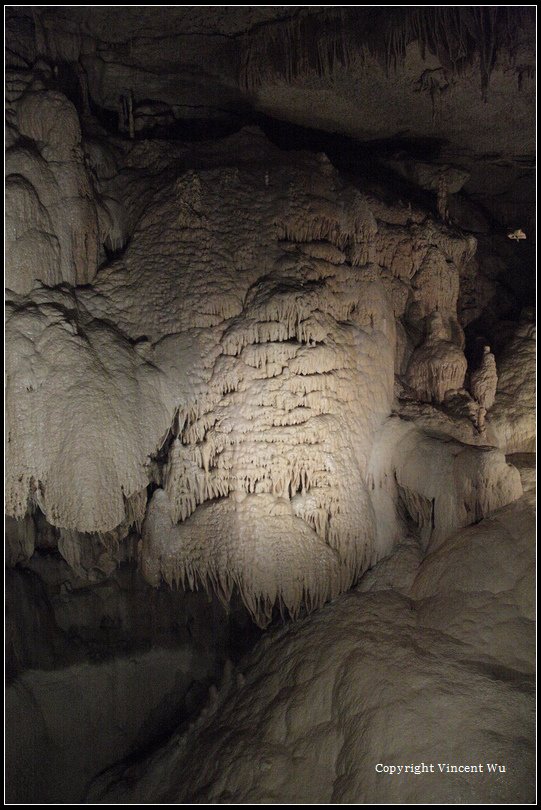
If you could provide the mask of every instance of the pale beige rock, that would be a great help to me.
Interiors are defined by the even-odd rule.
[[[536,442],[536,327],[529,317],[525,317],[518,327],[514,336],[506,347],[498,365],[498,382],[495,400],[490,416],[490,423],[494,433],[496,443],[506,452],[531,452],[535,450]]]
[[[452,433],[445,431],[440,421],[439,430],[410,411],[407,421],[393,417],[383,425],[374,444],[369,470],[370,491],[377,517],[378,537],[377,547],[386,554],[390,553],[397,541],[403,539],[405,534],[397,509],[405,509],[416,526],[423,548],[441,541],[462,527],[475,522],[522,495],[520,476],[515,467],[507,463],[502,452],[494,448],[474,446],[452,438]]]
[[[491,409],[494,403],[496,394],[498,378],[495,358],[488,346],[485,346],[481,363],[478,369],[471,373],[471,392],[481,407],[487,410]]]
[[[480,366],[471,374],[471,378],[470,385],[472,394],[479,404],[479,409],[477,417],[477,427],[482,432],[484,431],[486,414],[494,404],[496,393],[498,378],[495,357],[490,351],[490,347],[485,346]]]
[[[85,783],[119,756],[132,758],[92,789],[101,800],[172,803],[532,803],[533,533],[531,463],[523,479],[502,452],[534,448],[534,325],[524,323],[502,355],[498,389],[493,355],[467,376],[464,340],[484,328],[499,361],[508,326],[499,322],[527,299],[533,228],[533,19],[528,9],[119,8],[16,7],[7,10],[6,136],[7,414],[7,562],[15,585],[8,609],[15,664],[8,694],[8,797],[23,802],[80,801]],[[221,690],[212,685],[202,717],[150,757],[132,756],[164,736],[186,711],[170,698],[218,672],[218,660],[200,653],[206,632],[223,651],[215,600],[203,624],[177,621],[178,608],[197,595],[171,592],[178,584],[214,592],[234,610],[239,596],[258,625],[316,614],[270,633],[236,673],[227,666]],[[497,759],[509,769],[498,776],[381,778],[372,759],[425,760]],[[319,142],[329,156],[279,150],[255,127],[222,137],[260,112],[276,143]],[[137,563],[154,587],[145,600],[129,581],[125,602],[109,591],[116,567],[133,579],[127,560]],[[84,631],[103,621],[107,663],[75,663]],[[124,656],[128,622],[148,623],[150,652]],[[366,150],[332,135],[341,132],[371,141]],[[434,162],[401,158],[398,143]],[[163,621],[175,649],[159,649]],[[385,180],[387,156],[403,179]],[[50,626],[52,581],[59,627]],[[198,125],[218,139],[198,143]],[[178,142],[186,122],[196,139]],[[159,609],[161,596],[172,600],[170,612]],[[320,128],[302,134],[291,123]],[[89,643],[87,657],[104,654]],[[83,601],[94,618],[85,625]]]
[[[51,284],[61,283],[86,284],[95,276],[101,256],[101,246],[108,234],[99,232],[103,217],[100,203],[83,159],[80,124],[74,105],[59,91],[48,90],[33,81],[13,104],[13,140],[6,154],[8,218],[6,232],[6,283],[9,288],[20,293],[29,292],[38,280]]]
[[[421,563],[418,545],[406,544],[370,572],[358,587],[304,620],[266,636],[241,665],[242,677],[230,676],[190,731],[173,735],[170,741],[142,763],[124,765],[95,781],[88,799],[101,802],[214,803],[373,803],[391,802],[499,803],[534,801],[534,599],[532,570],[535,550],[535,518],[529,495],[473,526],[464,529],[432,548]],[[377,763],[394,765],[434,763],[435,772],[391,776],[376,772]],[[456,765],[483,764],[483,773],[440,773],[438,763]],[[506,773],[489,774],[486,763],[505,765]]]
[[[6,509],[13,517],[22,518],[31,504],[38,505],[52,525],[83,532],[111,531],[124,521],[126,514],[126,499],[145,488],[148,482],[145,463],[168,429],[171,413],[164,390],[164,375],[152,365],[114,328],[90,317],[71,292],[38,288],[33,299],[14,297],[8,306],[6,328],[10,349],[7,365],[7,390],[8,408]]]
[[[415,523],[443,534],[518,496],[518,488],[497,460],[492,477],[477,450],[469,453],[464,487],[482,477],[480,491],[461,492],[455,473],[440,483],[449,488],[450,512],[438,508],[431,518],[424,501],[431,502],[411,471],[401,482],[403,494],[369,490],[369,465],[377,433],[393,408],[395,364],[408,367],[407,378],[420,396],[441,402],[449,390],[462,387],[465,365],[456,313],[459,269],[470,258],[476,242],[427,218],[385,205],[346,182],[326,158],[284,153],[249,131],[220,146],[227,167],[181,171],[173,148],[135,142],[117,190],[110,184],[101,230],[112,246],[123,243],[126,226],[135,228],[123,257],[105,267],[92,285],[52,291],[37,287],[29,297],[15,296],[8,315],[9,513],[20,518],[34,502],[52,524],[62,529],[61,551],[82,574],[93,577],[109,570],[115,559],[114,539],[131,522],[141,524],[142,513],[131,517],[131,500],[151,482],[158,484],[144,530],[142,562],[150,581],[212,586],[226,601],[237,588],[256,620],[265,625],[275,605],[295,616],[302,606],[315,608],[345,589],[406,534],[395,506],[401,497]],[[411,355],[417,320],[432,323],[427,341]],[[443,451],[438,442],[420,444],[437,464]],[[88,552],[75,547],[86,540],[83,532],[91,535]],[[33,162],[33,171],[49,172],[45,163]],[[417,315],[406,302],[416,299]],[[406,316],[397,331],[395,317]],[[407,452],[416,457],[415,440]]]
[[[71,159],[74,149],[80,145],[81,139],[81,132],[77,112],[74,106],[64,95],[58,92],[45,90],[37,91],[30,90],[19,99],[17,107],[17,121],[20,133],[27,138],[38,143],[39,147],[46,150],[44,157]]]
[[[428,320],[426,337],[424,343],[412,353],[406,373],[406,380],[421,401],[442,403],[449,392],[463,388],[467,366],[467,362],[461,349],[448,339],[448,332],[444,326],[442,318],[439,312],[435,312]]]

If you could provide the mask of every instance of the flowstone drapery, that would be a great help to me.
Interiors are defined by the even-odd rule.
[[[267,624],[275,605],[295,616],[303,608],[314,608],[346,589],[404,535],[403,508],[425,531],[445,533],[520,495],[520,482],[495,449],[489,465],[478,448],[454,449],[420,433],[398,465],[385,425],[395,405],[395,370],[407,369],[404,381],[418,398],[440,404],[465,383],[464,337],[456,315],[460,268],[472,258],[475,242],[407,205],[390,206],[341,177],[325,157],[280,152],[252,129],[230,138],[216,155],[201,152],[198,167],[181,169],[174,147],[142,142],[131,147],[127,170],[119,175],[104,170],[95,144],[92,149],[103,193],[111,219],[107,234],[132,232],[123,256],[104,267],[89,285],[38,286],[11,297],[8,313],[8,511],[17,518],[38,507],[50,523],[64,530],[62,547],[71,561],[84,560],[73,545],[94,540],[96,567],[108,574],[117,543],[143,523],[140,562],[148,580],[213,588],[226,602],[236,588],[257,622]],[[456,471],[444,481],[448,509],[431,506],[440,496],[423,492],[424,469],[440,456],[456,467],[455,457],[468,458],[466,480],[484,480],[468,487]],[[35,98],[18,106],[18,124],[35,138]],[[93,259],[88,258],[82,279],[93,278]],[[368,471],[372,458],[379,458],[377,476]]]

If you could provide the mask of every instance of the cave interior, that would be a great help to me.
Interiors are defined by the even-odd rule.
[[[6,653],[6,802],[19,803],[528,803],[535,801],[535,371],[536,341],[535,6],[14,6],[5,8]]]

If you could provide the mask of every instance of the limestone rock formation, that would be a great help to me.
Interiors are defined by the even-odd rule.
[[[117,539],[145,515],[147,484],[156,484],[143,533],[141,566],[151,582],[179,582],[214,589],[227,601],[237,589],[258,622],[268,623],[275,605],[295,616],[301,608],[314,608],[348,588],[404,531],[383,537],[368,483],[368,465],[377,431],[391,411],[396,353],[412,350],[407,324],[424,318],[429,324],[428,338],[410,357],[406,378],[420,398],[442,402],[448,391],[462,387],[467,362],[459,345],[463,337],[456,315],[459,268],[471,256],[472,241],[420,214],[392,209],[348,184],[325,159],[302,155],[291,161],[253,132],[244,142],[255,150],[257,165],[172,173],[147,190],[143,211],[140,174],[135,166],[123,197],[124,219],[136,221],[128,249],[87,287],[36,287],[28,296],[13,296],[9,306],[8,410],[10,414],[8,512],[18,518],[37,506],[52,525],[62,528],[59,550],[76,568],[87,555],[74,546],[88,542],[82,532],[104,535],[105,557],[95,540],[97,570],[111,570]],[[436,530],[453,528],[520,494],[508,475],[507,490],[496,465],[485,465],[473,449],[494,498],[476,487],[462,517],[437,509],[432,518]],[[423,525],[427,517],[409,502],[408,514]],[[396,334],[395,319],[403,314],[407,325]],[[264,177],[258,169],[263,154],[268,168]],[[172,162],[162,149],[159,159]]]
[[[491,352],[489,347],[485,345],[480,366],[471,374],[471,391],[474,397],[479,404],[479,410],[477,420],[477,424],[480,431],[484,430],[486,412],[494,405],[498,378],[495,357]]]
[[[522,488],[518,471],[506,461],[505,456],[495,448],[472,446],[456,440],[430,425],[427,431],[410,416],[410,421],[392,418],[381,429],[374,447],[370,465],[370,489],[376,512],[381,547],[388,553],[398,541],[404,539],[404,529],[401,525],[399,510],[404,510],[416,526],[421,543],[424,548],[447,537],[461,527],[474,523],[503,505],[522,496]]]
[[[479,403],[481,407],[488,411],[494,404],[498,380],[495,357],[490,351],[490,347],[484,346],[482,361],[479,368],[474,371],[471,376],[471,386],[472,394]]]
[[[210,685],[219,677],[227,652],[228,639],[234,627],[234,613],[227,617],[215,601],[209,601],[205,595],[150,588],[132,566],[125,565],[95,586],[55,554],[45,554],[42,548],[24,568],[19,567],[6,571],[6,672],[5,715],[9,745],[6,751],[6,802],[82,802],[89,781],[96,773],[141,746],[154,744],[176,728],[179,718],[203,707]]]
[[[6,487],[8,798],[16,803],[81,802],[88,782],[103,771],[90,796],[115,801],[275,802],[530,801],[531,548],[532,462],[521,454],[535,449],[535,264],[534,11],[518,7],[17,7],[6,8]],[[512,775],[391,779],[376,770],[372,757],[425,761],[428,755],[446,761],[506,761]],[[262,643],[236,671],[239,660],[263,634]]]
[[[159,370],[145,359],[118,330],[103,321],[92,319],[86,309],[79,305],[73,291],[66,288],[37,287],[31,297],[14,297],[8,305],[6,332],[11,345],[7,366],[8,429],[7,442],[8,471],[7,490],[7,512],[21,519],[29,509],[39,507],[52,525],[82,532],[111,531],[126,519],[126,500],[145,489],[148,481],[143,464],[168,428],[169,413],[159,389],[163,386]]]
[[[461,349],[454,343],[448,339],[448,331],[445,327],[440,313],[436,310],[428,321],[426,338],[422,345],[413,352],[406,373],[406,380],[421,401],[442,403],[449,392],[462,389],[467,368],[467,362]]]
[[[91,788],[90,799],[101,802],[242,803],[330,802],[335,803],[416,802],[419,796],[432,802],[484,802],[532,802],[535,751],[530,740],[533,727],[534,593],[529,573],[534,557],[535,521],[532,492],[494,515],[430,547],[423,561],[405,545],[402,555],[380,563],[371,573],[369,588],[361,586],[299,623],[268,635],[243,663],[239,673],[228,678],[192,730],[178,734],[143,763],[125,765],[106,774]],[[391,773],[382,766],[433,763],[435,772]],[[480,765],[483,771],[448,772],[445,766]],[[486,764],[497,765],[493,774]]]
[[[101,246],[105,236],[107,215],[94,187],[83,156],[79,118],[74,105],[60,92],[50,89],[40,80],[35,79],[28,82],[23,91],[9,94],[8,117],[11,143],[6,154],[6,207],[7,211],[6,234],[6,283],[9,288],[20,293],[28,293],[38,280],[52,285],[64,281],[73,284],[86,284],[95,276],[102,254]]]
[[[535,407],[536,385],[536,327],[531,312],[524,312],[521,320],[512,339],[508,344],[498,364],[498,384],[491,419],[498,443],[507,452],[533,452],[536,446],[536,422]]]

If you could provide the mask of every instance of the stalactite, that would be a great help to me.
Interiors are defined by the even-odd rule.
[[[397,316],[404,320],[399,334],[409,381],[421,396],[442,403],[449,389],[462,387],[466,365],[456,315],[459,270],[474,252],[477,243],[419,212],[393,207],[360,192],[324,160],[290,158],[274,163],[268,187],[250,168],[196,170],[179,174],[161,168],[147,197],[115,204],[108,198],[101,228],[111,244],[121,240],[130,217],[136,224],[123,256],[102,269],[93,284],[74,288],[40,287],[9,302],[7,328],[9,343],[7,405],[9,417],[7,510],[19,519],[36,504],[50,523],[66,531],[62,547],[75,565],[95,565],[78,554],[88,535],[97,535],[98,570],[116,559],[113,545],[131,528],[144,533],[142,564],[148,580],[215,589],[226,602],[236,588],[259,623],[267,623],[275,606],[293,616],[319,605],[351,584],[400,537],[399,523],[376,515],[377,489],[369,491],[369,461],[377,433],[393,408]],[[416,351],[404,331],[417,330],[438,311],[439,326]],[[20,187],[21,211],[34,210],[36,202]],[[404,477],[403,491],[423,493]],[[147,506],[148,483],[158,488]],[[69,429],[70,453],[65,455],[65,430]],[[418,504],[417,520],[428,521]],[[32,114],[29,126],[42,125]]]
[[[130,139],[134,139],[135,135],[134,110],[133,93],[130,89],[120,96],[119,101],[119,131],[122,133],[128,133]]]
[[[490,77],[500,52],[505,51],[512,56],[520,39],[520,29],[536,23],[530,8],[480,7],[423,7],[386,10],[326,9],[316,13],[301,10],[288,20],[265,26],[259,31],[250,30],[240,55],[240,83],[249,91],[256,90],[265,79],[280,78],[288,82],[312,72],[319,76],[330,76],[340,67],[348,67],[355,61],[363,62],[367,55],[378,60],[388,73],[395,72],[404,60],[407,46],[416,40],[424,60],[427,50],[440,59],[443,67],[452,74],[460,73],[467,65],[478,64],[482,97],[486,99]]]
[[[442,172],[438,181],[437,200],[437,207],[438,213],[443,222],[448,222],[448,187],[445,172]]]

